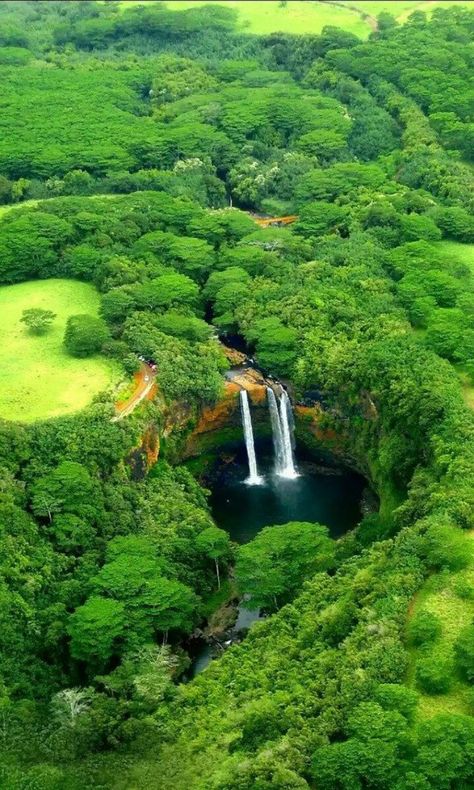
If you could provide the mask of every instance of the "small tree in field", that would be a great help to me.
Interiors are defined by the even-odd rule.
[[[54,312],[40,308],[30,308],[23,311],[22,316],[20,320],[27,326],[31,333],[39,335],[44,334],[47,330],[56,316]]]

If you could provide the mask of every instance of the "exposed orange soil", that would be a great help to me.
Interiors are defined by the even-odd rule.
[[[151,400],[156,393],[156,375],[148,365],[144,364],[134,375],[135,388],[132,394],[127,400],[117,402],[115,406],[116,410],[116,415],[115,420],[119,420],[130,414],[143,399]]]
[[[274,225],[286,225],[294,222],[298,219],[298,215],[288,215],[290,216],[276,217],[252,217],[255,221],[260,227],[265,228]]]

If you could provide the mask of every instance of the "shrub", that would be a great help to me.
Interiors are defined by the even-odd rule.
[[[429,694],[442,694],[447,692],[450,688],[452,680],[452,671],[450,666],[444,658],[436,655],[431,655],[418,660],[416,670],[416,679],[419,686],[423,691]]]
[[[468,575],[463,573],[456,578],[453,585],[455,593],[459,598],[466,600],[474,600],[474,587],[471,580]]]
[[[428,529],[425,536],[425,551],[427,560],[430,566],[437,569],[447,568],[451,570],[458,570],[465,567],[469,560],[469,540],[460,528],[447,523],[434,523]]]
[[[67,350],[72,356],[81,357],[86,357],[91,355],[100,351],[103,345],[110,337],[109,331],[106,324],[102,319],[85,314],[70,317],[67,322],[64,341]]]
[[[407,630],[409,642],[415,646],[420,646],[435,641],[439,636],[441,632],[441,624],[438,617],[430,612],[426,611],[421,611],[416,613],[409,623]]]
[[[474,681],[474,624],[471,624],[462,630],[457,639],[454,648],[456,665],[464,677],[471,682]]]

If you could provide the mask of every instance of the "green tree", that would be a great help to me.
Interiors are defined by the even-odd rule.
[[[426,532],[425,541],[425,550],[427,559],[430,566],[438,569],[447,568],[453,570],[457,570],[465,567],[469,561],[469,539],[461,529],[453,524],[446,523],[446,519],[441,518],[437,519],[429,527]]]
[[[117,654],[119,642],[125,634],[126,624],[125,606],[121,602],[99,596],[93,596],[75,611],[70,618],[68,629],[71,639],[71,655],[94,666],[104,667],[113,656]]]
[[[442,656],[434,653],[427,656],[422,656],[418,658],[416,666],[416,679],[418,684],[425,693],[432,694],[442,694],[448,692],[452,684],[452,668],[449,662]]]
[[[32,484],[30,489],[31,505],[33,512],[40,516],[47,516],[51,522],[54,515],[60,513],[69,513],[75,515],[79,518],[95,519],[101,510],[101,493],[97,484],[83,465],[73,461],[63,461],[54,469],[46,475],[38,477]]]
[[[417,734],[417,752],[414,762],[417,772],[428,781],[430,786],[434,787],[442,785],[447,786],[461,783],[472,784],[474,776],[472,746],[474,742],[474,725],[472,717],[447,713],[432,717],[419,724]]]
[[[129,291],[139,307],[151,310],[158,309],[164,310],[173,307],[189,307],[195,310],[199,304],[199,287],[190,278],[183,274],[171,271],[145,283],[135,286]]]
[[[317,129],[309,132],[303,135],[297,142],[297,147],[308,155],[316,157],[324,162],[328,162],[341,157],[346,150],[347,146],[347,139],[341,133],[327,129]]]
[[[182,583],[163,575],[171,571],[170,565],[156,553],[156,549],[144,537],[134,536],[134,539],[114,540],[109,550],[110,561],[105,564],[94,579],[94,587],[98,593],[110,596],[124,604],[127,624],[127,643],[133,645],[139,645],[150,641],[158,631],[166,642],[169,629],[188,631],[192,625],[198,603],[198,599],[191,589]]]
[[[474,625],[469,625],[462,630],[455,642],[454,648],[456,664],[462,673],[469,682],[474,682]]]
[[[219,590],[221,586],[219,560],[230,555],[230,539],[228,535],[224,530],[211,526],[204,530],[198,535],[196,543],[203,553],[214,560],[218,587]]]
[[[246,334],[247,341],[256,342],[256,354],[261,365],[266,369],[280,375],[291,374],[293,365],[296,361],[297,351],[297,332],[291,327],[284,326],[276,316],[255,320],[252,327]]]
[[[319,571],[325,571],[334,566],[334,543],[328,536],[328,529],[320,525],[304,522],[290,522],[285,525],[266,527],[258,534],[254,540],[240,548],[237,556],[236,577],[241,592],[249,596],[249,607],[276,608],[293,597],[301,586],[304,580]]]
[[[429,611],[421,610],[414,615],[409,622],[407,630],[408,638],[411,644],[417,646],[428,644],[436,640],[441,635],[441,623],[438,617]]]
[[[87,357],[99,352],[104,344],[110,339],[110,334],[106,324],[102,319],[85,314],[70,316],[67,322],[64,339],[64,343],[67,350],[72,356],[81,357]]]
[[[32,333],[38,335],[45,334],[48,329],[56,317],[56,314],[52,311],[39,308],[28,308],[23,311],[21,320],[28,328]]]
[[[342,230],[346,228],[349,213],[347,207],[339,206],[323,201],[307,203],[301,210],[299,219],[296,225],[296,230],[304,236],[320,236],[335,230]]]

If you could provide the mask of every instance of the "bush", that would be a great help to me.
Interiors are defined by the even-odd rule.
[[[128,354],[122,361],[125,370],[128,374],[132,375],[140,370],[140,362],[138,358],[135,354]]]
[[[426,694],[442,694],[448,692],[451,686],[452,680],[452,669],[446,660],[439,656],[433,655],[418,659],[416,670],[416,679],[419,686]]]
[[[412,618],[408,625],[407,632],[409,641],[412,645],[417,646],[423,645],[434,641],[438,638],[441,632],[441,624],[439,619],[436,615],[426,611],[420,611]]]
[[[463,573],[456,578],[453,585],[455,593],[459,598],[466,600],[474,600],[474,588],[471,580],[468,575]]]
[[[427,560],[430,566],[437,569],[447,568],[451,570],[458,570],[465,567],[468,563],[470,554],[469,547],[469,540],[460,528],[449,524],[449,522],[435,523],[427,529],[425,537],[425,551]]]
[[[363,546],[367,546],[376,541],[386,538],[390,532],[391,524],[378,513],[370,513],[362,519],[357,528],[357,541],[361,543]]]
[[[70,317],[67,322],[64,340],[65,346],[67,350],[72,356],[81,357],[86,357],[99,352],[106,341],[110,340],[110,335],[107,326],[103,320],[99,318],[85,314]]]
[[[474,623],[462,630],[454,646],[456,665],[466,679],[471,682],[474,681]]]

